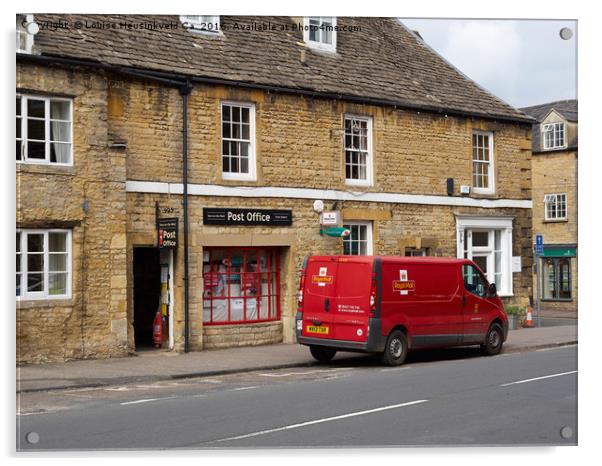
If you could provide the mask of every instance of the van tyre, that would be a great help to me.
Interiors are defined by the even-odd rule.
[[[483,352],[487,355],[496,355],[500,353],[502,348],[503,342],[503,331],[500,325],[495,323],[490,326],[486,336],[485,343],[481,345]]]
[[[328,362],[332,360],[337,351],[331,348],[316,346],[310,346],[310,350],[311,354],[317,361],[322,362]]]
[[[384,351],[381,357],[383,363],[390,366],[401,365],[406,359],[408,348],[407,337],[405,333],[399,330],[395,330],[388,336]]]

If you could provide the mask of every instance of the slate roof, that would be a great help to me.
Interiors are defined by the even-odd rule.
[[[521,108],[520,110],[536,119],[537,123],[532,125],[532,151],[535,153],[542,152],[541,137],[541,123],[552,109],[564,117],[567,121],[577,123],[578,121],[578,100],[572,99],[570,100],[564,100],[527,107]],[[578,137],[576,134],[573,139],[569,142],[566,148],[556,150],[577,150],[578,146]]]
[[[278,86],[283,88],[372,99],[405,107],[531,123],[531,118],[484,90],[447,62],[395,18],[363,18],[337,17],[337,27],[359,27],[359,31],[338,31],[337,36],[337,54],[313,51],[304,45],[302,31],[294,27],[299,21],[290,17],[249,17],[221,16],[220,21],[223,31],[220,35],[198,34],[182,28],[178,16],[100,15],[75,15],[35,14],[35,20],[42,28],[35,38],[36,51],[42,55],[84,59],[104,64],[181,74],[193,77],[222,79],[254,85]],[[158,24],[174,23],[181,26],[176,29],[129,29],[118,27],[123,22],[134,24],[153,21]],[[271,23],[277,30],[262,31],[233,29],[238,25],[242,27]],[[77,21],[90,25],[94,22],[117,24],[116,28],[73,27]],[[45,21],[67,23],[70,28],[44,29]],[[305,63],[301,58],[301,50],[305,50]],[[279,30],[286,25],[290,30]]]

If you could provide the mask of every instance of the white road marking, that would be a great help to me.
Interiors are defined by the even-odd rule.
[[[105,391],[128,391],[131,389],[127,387],[122,386],[124,387],[116,387],[104,388]]]
[[[303,427],[353,417],[369,414],[377,412],[395,409],[408,406],[427,402],[429,400],[418,400],[400,404],[398,404],[385,406],[369,410],[354,412],[342,415],[309,421],[305,422],[251,433],[232,437],[215,440],[207,443],[216,442],[222,442],[247,438],[268,434],[276,432],[300,428]]]
[[[309,371],[297,372],[292,372],[275,374],[263,373],[257,373],[257,375],[267,377],[284,377],[294,375],[302,375],[316,373],[322,373],[336,371],[350,370],[346,368],[337,368],[335,369],[326,369]]]
[[[154,398],[137,400],[133,401],[119,403],[123,406],[143,403],[149,402],[158,401],[176,398],[175,396],[171,396],[173,397]]]
[[[381,372],[387,372],[404,370],[413,368],[410,366],[404,366],[402,367],[396,367],[392,368],[380,369]]]
[[[248,386],[246,387],[241,387],[233,389],[233,391],[240,391],[253,389],[258,387],[256,386]]]
[[[541,352],[558,350],[562,349],[571,348],[578,346],[579,345],[573,344],[575,345],[569,345],[554,347],[549,348],[545,348],[537,349],[536,352]]]
[[[579,372],[576,370],[573,371],[565,372],[561,373],[553,374],[545,376],[534,378],[517,381],[504,384],[499,385],[503,387],[515,384],[520,384],[539,380],[567,375]]]

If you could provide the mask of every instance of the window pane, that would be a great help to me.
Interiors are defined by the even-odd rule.
[[[28,119],[27,122],[28,139],[41,140],[45,140],[45,120],[36,120]]]
[[[39,273],[29,273],[27,279],[27,290],[31,292],[38,292],[43,291],[43,274]]]
[[[232,136],[230,136],[234,139],[240,139],[241,135],[241,129],[239,124],[233,124],[232,127]]]
[[[542,277],[543,299],[552,299],[556,297],[556,277],[554,263],[553,259],[544,259],[543,263],[542,272]]]
[[[249,172],[248,167],[248,158],[244,158],[243,156],[240,161],[240,169],[241,173],[247,173]]]
[[[17,140],[16,143],[16,160],[22,160],[22,148],[23,142]]]
[[[44,118],[45,116],[45,101],[29,98],[27,100],[27,113],[29,117],[33,117]]]
[[[45,142],[36,142],[28,141],[27,146],[27,157],[33,159],[45,159]]]
[[[231,107],[232,109],[232,121],[235,122],[240,122],[241,117],[240,112],[240,107]]]
[[[486,247],[488,246],[489,232],[485,231],[486,232],[473,231],[472,236],[472,244],[474,248],[474,246],[481,247]]]
[[[16,252],[20,252],[21,250],[21,234],[20,232],[16,232]]]
[[[249,123],[250,121],[250,115],[249,108],[245,107],[244,106],[241,110],[241,121],[245,123]]]
[[[43,258],[44,258],[43,254],[27,254],[27,266],[29,272],[43,272],[44,268],[44,262]]]
[[[249,140],[250,140],[250,125],[246,124],[243,124],[242,127],[242,139]]]
[[[71,142],[71,123],[67,122],[63,122],[52,121],[50,124],[50,141],[67,142]]]
[[[16,96],[16,115],[19,116],[21,115],[21,98],[20,96]]]
[[[223,123],[222,126],[222,137],[225,138],[231,138],[231,132],[230,123]]]
[[[50,161],[54,163],[70,163],[70,159],[71,143],[60,143],[54,142],[50,144]]]
[[[230,122],[231,110],[230,106],[226,105],[223,105],[222,108],[222,120],[225,122]]]
[[[67,272],[67,254],[49,254],[49,271],[54,272]]]
[[[44,238],[44,234],[38,234],[29,233],[27,236],[27,252],[43,252]]]
[[[50,273],[49,276],[49,292],[48,290],[49,295],[62,295],[67,293],[67,273]]]
[[[69,112],[70,106],[70,102],[66,101],[50,101],[50,118],[53,119],[66,120],[70,120],[70,116]]]
[[[49,252],[67,252],[67,233],[60,233],[50,232],[48,236],[49,244]]]
[[[487,265],[487,257],[485,256],[473,256],[473,260],[479,267],[484,274],[488,274]]]
[[[230,172],[229,157],[222,157],[222,170],[225,174],[226,173]]]

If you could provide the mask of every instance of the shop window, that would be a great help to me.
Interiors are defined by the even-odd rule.
[[[204,278],[203,305],[203,320],[205,325],[271,321],[280,319],[280,261],[278,250],[273,248],[206,248],[204,252],[203,274]]]
[[[542,270],[542,297],[546,300],[553,300],[566,301],[572,299],[571,280],[571,262],[570,258],[544,258]]]
[[[17,299],[40,299],[69,298],[71,291],[71,232],[67,230],[21,230],[16,232],[16,293]]]
[[[372,255],[372,222],[345,222],[344,227],[352,232],[348,236],[343,238],[343,255]]]

